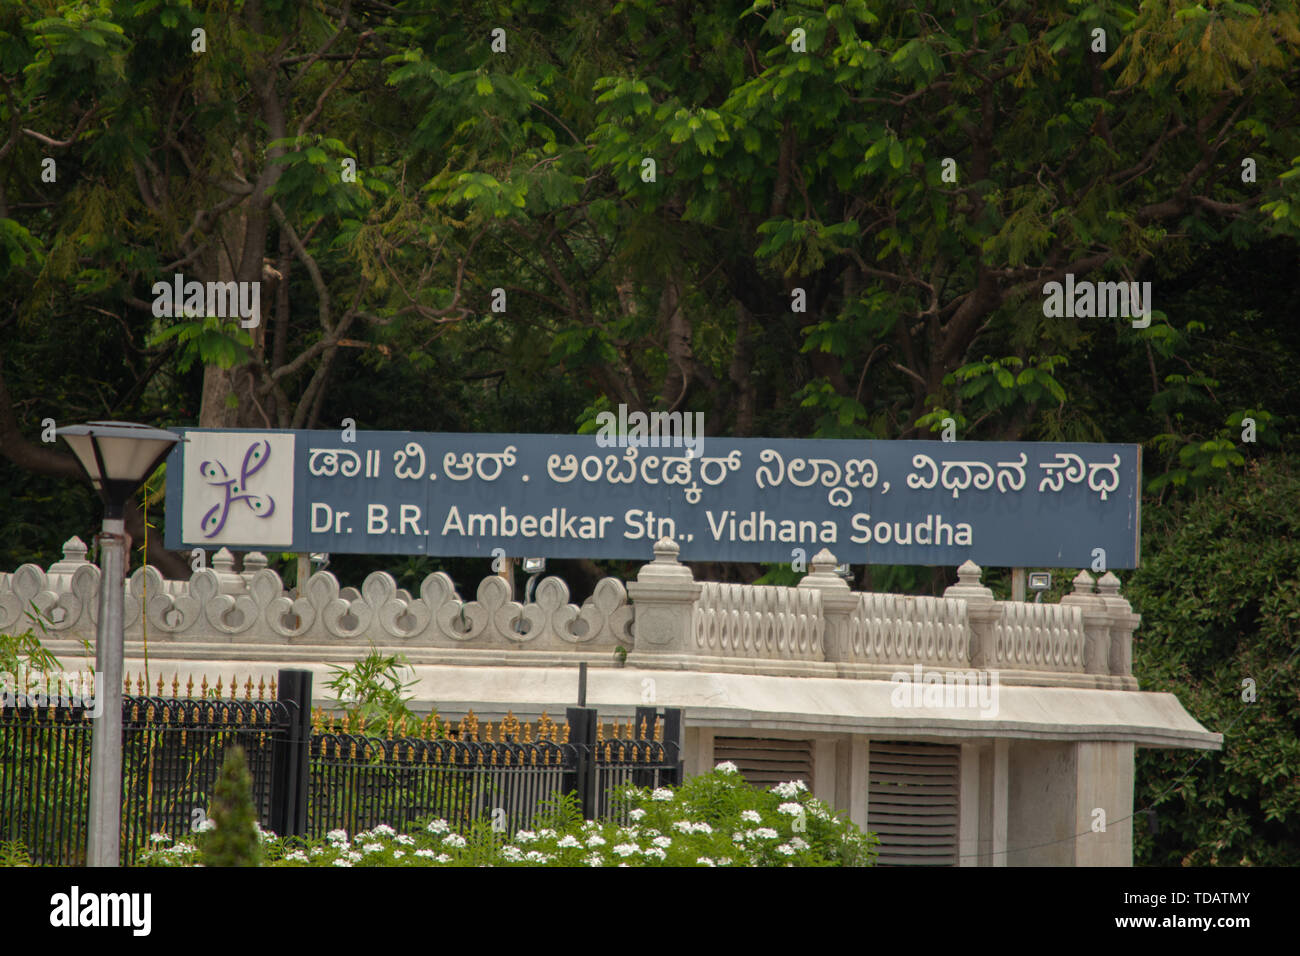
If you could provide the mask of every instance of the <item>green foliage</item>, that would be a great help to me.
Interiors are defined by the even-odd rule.
[[[392,721],[397,724],[404,719],[413,724],[418,720],[408,706],[414,695],[404,692],[418,682],[414,680],[404,681],[401,669],[411,669],[403,654],[383,655],[372,644],[370,654],[348,667],[332,665],[333,678],[325,684],[331,689],[347,714],[361,716],[367,723]]]
[[[260,831],[252,801],[252,783],[243,749],[233,745],[226,748],[220,773],[214,789],[213,803],[209,809],[210,819],[214,827],[205,834],[201,854],[204,865],[211,867],[238,867],[259,866],[262,856]]]
[[[1155,808],[1160,833],[1152,837],[1143,814],[1134,818],[1135,861],[1153,865],[1300,865],[1300,742],[1294,730],[1300,723],[1300,704],[1294,691],[1300,672],[1295,648],[1300,637],[1300,512],[1300,463],[1293,456],[1260,465],[1251,464],[1217,489],[1146,519],[1143,565],[1126,584],[1124,591],[1144,620],[1134,639],[1134,671],[1144,690],[1172,692],[1200,723],[1225,737],[1222,753],[1139,749],[1135,806]],[[1243,700],[1247,679],[1254,683],[1255,702]]]

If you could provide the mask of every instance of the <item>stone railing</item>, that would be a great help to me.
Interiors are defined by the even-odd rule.
[[[246,553],[241,573],[225,549],[187,582],[165,581],[153,567],[135,572],[125,586],[126,642],[148,642],[150,656],[231,660],[330,660],[356,657],[370,646],[402,650],[413,663],[553,664],[587,660],[612,667],[623,662],[635,667],[888,680],[907,669],[997,671],[1003,682],[1136,690],[1131,673],[1131,640],[1140,618],[1119,594],[1119,580],[1109,572],[1096,581],[1084,570],[1074,578],[1074,590],[1055,605],[997,601],[980,582],[981,569],[969,561],[958,570],[959,581],[938,598],[854,592],[834,572],[836,557],[823,549],[797,588],[696,582],[673,541],[664,538],[654,548],[655,558],[628,584],[606,577],[581,607],[570,603],[567,585],[556,576],[541,580],[531,603],[513,601],[506,581],[494,575],[479,582],[475,601],[463,601],[446,573],[429,574],[414,597],[385,572],[370,573],[360,588],[341,588],[332,573],[317,572],[300,593],[288,591],[260,553]],[[76,537],[64,547],[64,558],[46,570],[30,564],[0,578],[0,634],[25,630],[37,614],[55,648],[94,639],[100,573]]]

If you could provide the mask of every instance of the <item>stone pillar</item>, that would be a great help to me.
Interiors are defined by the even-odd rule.
[[[993,625],[1000,616],[1001,612],[991,590],[980,583],[982,569],[972,561],[968,560],[958,568],[959,583],[945,589],[944,598],[965,599],[967,606],[968,629],[970,634],[969,653],[972,666],[981,669],[996,668],[999,664],[994,644]]]
[[[798,585],[799,589],[812,589],[820,592],[824,625],[823,632],[822,653],[825,660],[832,661],[845,661],[853,659],[849,630],[850,617],[858,604],[859,596],[849,588],[847,582],[833,572],[839,561],[828,549],[823,548],[811,560],[812,571],[804,576]]]
[[[1111,645],[1111,617],[1104,600],[1094,593],[1094,580],[1087,570],[1081,570],[1073,580],[1074,590],[1060,600],[1061,605],[1080,607],[1083,616],[1085,635],[1085,652],[1084,669],[1087,674],[1105,675],[1110,673],[1109,664]]]
[[[247,588],[242,577],[234,571],[234,557],[228,548],[223,547],[216,552],[211,561],[211,567],[217,577],[220,587],[220,594],[240,594],[246,592]]]
[[[1131,676],[1132,635],[1141,621],[1141,616],[1133,612],[1130,602],[1119,595],[1120,580],[1111,572],[1106,572],[1098,582],[1098,589],[1109,613],[1111,637],[1109,659],[1109,673],[1116,676]]]
[[[628,583],[627,590],[634,607],[634,650],[636,654],[685,655],[694,652],[693,627],[693,610],[702,588],[694,579],[691,570],[676,560],[681,548],[671,539],[662,537],[654,546],[655,559],[640,570],[635,581]]]

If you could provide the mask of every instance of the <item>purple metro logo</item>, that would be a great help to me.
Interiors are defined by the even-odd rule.
[[[224,500],[215,505],[203,516],[200,526],[204,531],[204,538],[210,538],[220,533],[225,525],[232,506],[236,503],[243,503],[257,518],[269,518],[275,511],[275,500],[269,496],[252,494],[248,490],[248,480],[268,463],[270,456],[270,441],[262,440],[250,445],[245,454],[237,477],[230,477],[226,466],[219,460],[203,460],[200,465],[200,473],[210,486],[224,489]]]

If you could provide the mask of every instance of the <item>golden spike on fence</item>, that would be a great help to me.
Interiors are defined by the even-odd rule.
[[[124,696],[131,696],[131,681],[129,672],[127,672],[124,677],[124,687],[123,692]]]
[[[603,722],[597,720],[596,726],[597,728],[597,742],[600,743],[604,742],[604,735]],[[566,723],[566,730],[568,725]]]
[[[139,703],[132,703],[132,716],[131,718],[134,722],[139,720]]]
[[[511,755],[511,751],[507,750],[504,757],[504,762],[506,766],[510,766],[512,763]]]
[[[491,765],[496,766],[498,763],[498,753],[494,748],[491,752],[491,759],[490,761]]]
[[[637,730],[636,740],[643,740],[647,739],[647,726],[646,717],[641,717]]]
[[[367,716],[363,713],[358,713],[357,717],[358,719],[358,735],[364,735],[367,721]]]
[[[531,737],[531,725],[525,721],[522,725],[521,742],[529,745],[532,742]]]
[[[321,727],[320,708],[313,708],[311,712],[311,721],[312,733],[318,736],[321,732]]]
[[[179,681],[178,676],[174,671],[173,675],[172,688],[172,698],[179,698]]]
[[[235,718],[235,724],[242,724],[242,719],[243,713],[240,708],[234,708]]]
[[[357,755],[357,746],[355,741],[352,741],[350,748],[350,758],[355,759]]]
[[[137,674],[136,684],[137,690],[137,695],[143,697],[147,694],[145,683],[142,675]]]
[[[507,714],[501,725],[503,737],[507,734],[515,736],[517,738],[519,734],[520,725],[520,721],[514,716],[512,711],[508,710]]]
[[[269,690],[271,699],[278,699],[277,694],[277,684],[276,677],[272,676],[270,681]]]
[[[219,674],[215,688],[216,696],[219,700],[222,696],[222,688],[223,686],[221,678]]]
[[[494,731],[492,723],[489,721],[486,726],[486,740],[489,742],[496,742],[494,739]]]
[[[207,698],[208,682],[205,672],[201,677],[200,694],[201,698]]]
[[[265,680],[263,676],[260,675],[258,685],[258,701],[264,700]]]
[[[230,686],[230,699],[234,700],[238,699],[238,690],[237,677],[232,674]]]
[[[250,676],[247,680],[245,686],[245,701],[252,701],[253,683]]]
[[[403,714],[398,725],[398,735],[402,737],[407,737],[406,733],[407,717]]]
[[[640,750],[634,743],[631,749],[631,758],[633,762],[639,762],[640,756]]]
[[[566,723],[563,728],[561,743],[568,744],[570,740],[570,726]]]
[[[394,736],[394,721],[391,715],[387,718],[385,730],[386,734],[386,739],[392,740]]]
[[[533,766],[537,766],[537,753],[536,749],[530,748],[530,762]]]
[[[159,674],[156,684],[156,696],[161,697],[163,696],[164,684],[163,678],[161,674]]]
[[[484,764],[484,754],[482,750],[478,748],[477,753],[477,764]]]

